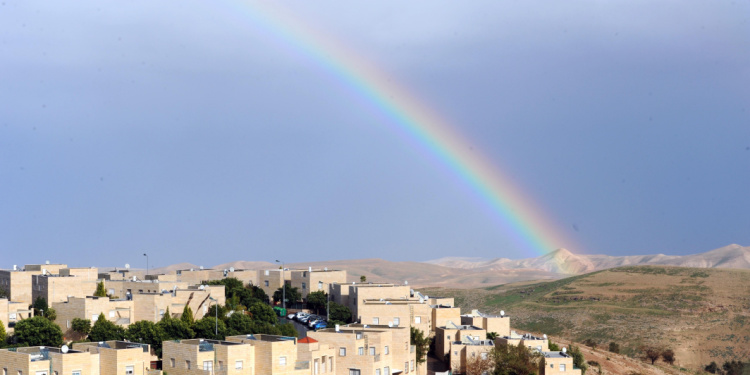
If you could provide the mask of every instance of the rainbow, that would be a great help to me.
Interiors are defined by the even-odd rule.
[[[315,62],[346,85],[357,95],[387,117],[398,130],[417,143],[470,187],[489,208],[524,251],[533,251],[535,256],[542,255],[561,247],[575,247],[573,243],[545,218],[543,213],[524,192],[486,158],[472,149],[472,145],[436,112],[370,63],[325,34],[280,8],[271,6],[273,2],[249,2],[238,0],[229,1],[234,7],[232,15],[239,17],[240,23],[248,23],[281,45]]]

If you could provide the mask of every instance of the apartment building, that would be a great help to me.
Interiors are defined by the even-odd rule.
[[[170,292],[146,293],[136,293],[132,295],[132,299],[134,307],[133,321],[146,320],[154,322],[160,321],[168,308],[173,317],[180,317],[186,305],[189,306],[194,315],[194,319],[200,319],[208,313],[209,306],[213,304],[224,305],[226,301],[223,285],[211,286],[202,286],[191,286],[185,289],[177,289]]]
[[[91,374],[96,375],[155,375],[162,372],[153,370],[149,370],[151,361],[157,358],[150,355],[150,346],[146,344],[131,342],[119,341],[107,341],[105,342],[82,342],[73,344],[73,349],[81,352],[88,353],[93,365]],[[89,375],[83,373],[80,375]]]
[[[423,373],[427,370],[417,372],[416,359],[416,350],[409,342],[409,327],[390,327],[382,325],[353,324],[337,327],[308,332],[308,337],[334,347],[336,354],[335,358],[336,374],[342,375],[361,374],[370,374],[383,375],[395,373]]]
[[[509,335],[503,336],[498,336],[495,340],[496,346],[505,345],[509,345],[516,346],[520,343],[532,350],[543,352],[549,351],[549,341],[546,336],[541,337],[535,336],[529,333],[519,334],[515,331],[511,331]]]
[[[257,276],[258,286],[270,297],[272,297],[274,292],[280,288],[284,283],[291,283],[291,272],[287,269],[284,270],[280,269],[275,269],[257,270]]]
[[[90,296],[94,294],[97,286],[96,271],[93,274],[89,273],[82,273],[82,276],[65,276],[46,273],[38,275],[32,275],[32,301],[43,298],[50,304],[57,302],[65,302],[69,296],[80,297]]]
[[[468,336],[464,336],[461,341],[455,341],[450,343],[450,369],[455,373],[463,374],[467,373],[467,369],[472,362],[477,363],[481,361],[486,361],[490,359],[490,352],[494,349],[495,345],[492,340],[475,340]]]
[[[10,301],[4,298],[0,298],[0,325],[1,323],[7,334],[13,334],[15,325],[19,321],[29,318],[33,316],[32,310],[28,308],[29,305],[25,303]]]
[[[117,325],[125,327],[134,322],[133,316],[134,304],[132,300],[119,299],[113,300],[107,297],[101,297],[87,296],[85,297],[69,297],[67,301],[52,303],[51,307],[55,309],[57,313],[57,318],[55,322],[62,329],[64,337],[69,338],[73,337],[74,333],[71,327],[74,318],[92,320],[92,324],[98,320],[100,314],[104,314],[106,319]]]
[[[581,375],[581,369],[574,366],[572,356],[568,354],[565,350],[558,352],[543,351],[542,354],[545,360],[545,369],[543,373],[545,375]]]
[[[246,343],[226,341],[201,339],[164,341],[162,352],[162,370],[171,375],[212,375],[216,374],[227,375],[241,375],[272,374],[272,372],[255,372],[255,351],[252,345]]]
[[[359,283],[343,284],[335,283],[331,285],[331,300],[335,302],[346,306],[350,308],[354,320],[361,321],[360,317],[359,308],[366,300],[378,300],[382,299],[395,300],[408,300],[411,296],[411,290],[408,285],[397,285],[386,283]]]
[[[156,293],[171,292],[177,289],[186,289],[191,285],[185,282],[179,282],[175,281],[169,282],[164,282],[156,280],[143,280],[130,278],[125,280],[104,280],[104,285],[108,295],[112,295],[116,298],[128,298],[135,294],[142,293]]]
[[[451,351],[451,344],[458,342],[476,342],[487,339],[486,338],[487,331],[479,327],[467,325],[459,325],[451,322],[444,327],[437,327],[435,334],[435,355],[440,359],[445,361]]]
[[[11,301],[26,303],[28,305],[33,304],[32,291],[32,276],[43,274],[58,274],[60,270],[68,266],[64,264],[46,264],[42,265],[38,264],[25,265],[22,269],[15,265],[12,270],[0,270],[0,289],[4,289]]]
[[[455,307],[451,305],[436,304],[438,305],[431,305],[431,325],[430,329],[434,335],[434,333],[438,327],[442,327],[446,326],[450,323],[458,322],[462,322],[460,313],[461,311],[459,307]]]
[[[0,349],[0,370],[3,374],[12,375],[95,375],[99,372],[94,368],[90,353],[69,349],[66,347],[61,348],[38,346],[36,347],[27,347]]]
[[[484,329],[488,332],[495,332],[499,336],[506,336],[510,335],[510,319],[508,315],[495,315],[483,314],[477,309],[471,311],[469,314],[461,315],[461,325],[470,325],[479,327]]]
[[[381,325],[404,326],[408,328],[412,326],[423,331],[426,336],[430,334],[432,325],[433,308],[422,300],[406,299],[379,299],[377,300],[365,300],[358,306],[358,318],[359,322],[364,324]]]
[[[305,337],[297,341],[298,348],[297,355],[297,361],[302,365],[299,367],[305,367],[306,362],[310,368],[305,374],[313,375],[328,374],[335,374],[336,370],[336,365],[335,360],[336,350],[334,346],[327,343],[322,343],[310,337]]]
[[[312,292],[321,291],[330,295],[330,286],[335,283],[346,283],[347,273],[345,270],[314,269],[311,267],[306,270],[289,270],[290,276],[290,282],[292,287],[296,287],[300,292],[303,299],[306,299],[308,294]]]
[[[334,374],[335,369],[334,356],[335,352],[333,346],[327,345],[322,345],[317,341],[308,337],[298,340],[294,337],[290,337],[261,334],[250,334],[226,337],[227,341],[252,345],[255,352],[255,374],[289,375],[307,375]]]

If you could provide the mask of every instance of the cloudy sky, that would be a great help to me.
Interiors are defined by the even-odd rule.
[[[145,251],[154,267],[185,261],[208,266],[234,260],[304,261],[377,257],[397,261],[457,256],[525,258],[563,247],[586,254],[690,254],[734,243],[750,246],[750,3],[738,1],[381,1],[373,2],[323,1],[250,2],[237,0],[203,1],[1,1],[0,16],[0,268],[47,260],[75,265],[143,265]],[[370,82],[351,61],[363,62],[390,86],[401,87],[407,98],[419,101],[527,199],[523,202],[495,193],[522,211],[533,205],[547,227],[530,220],[518,224],[549,243],[546,249],[519,236],[515,213],[499,212],[466,176],[424,140],[413,136],[366,91]],[[407,112],[411,107],[384,91],[375,92]]]

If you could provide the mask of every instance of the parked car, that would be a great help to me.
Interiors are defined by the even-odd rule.
[[[312,316],[313,315],[305,315],[298,319],[300,323],[307,323],[308,321]]]
[[[321,321],[324,321],[325,319],[319,316],[316,316],[316,318],[312,320],[308,321],[308,327],[313,328],[313,326],[317,323]]]
[[[287,319],[291,320],[295,318],[294,317],[297,315],[295,314],[291,313],[293,314],[289,314],[287,317]]]
[[[316,330],[320,329],[327,328],[327,322],[324,320],[320,320],[316,322],[312,328]]]
[[[298,320],[299,321],[302,317],[307,316],[311,315],[310,314],[306,312],[297,312],[296,315],[296,320]]]

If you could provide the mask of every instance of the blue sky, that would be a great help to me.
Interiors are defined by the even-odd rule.
[[[247,16],[253,3],[238,1],[199,1],[57,2],[4,0],[0,14],[0,268],[47,260],[75,265],[138,265],[148,251],[152,267],[185,261],[208,266],[234,260],[273,260],[283,256],[287,262],[376,257],[397,261],[459,256],[524,258],[539,254],[515,239],[465,183],[418,144],[394,132],[374,106],[362,100],[334,73]],[[658,253],[692,254],[734,243],[750,245],[750,5],[744,2],[598,1],[556,2],[474,1],[470,2],[382,1],[366,4],[338,1],[275,3],[383,71],[437,111],[532,198],[556,227],[576,243],[574,252],[617,255]]]

